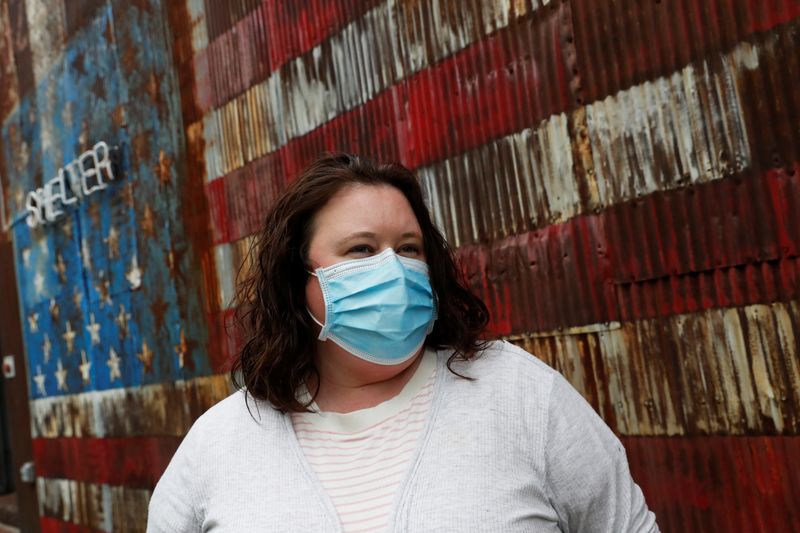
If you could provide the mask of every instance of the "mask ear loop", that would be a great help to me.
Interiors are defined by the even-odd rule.
[[[308,314],[313,321],[322,328],[324,328],[324,324],[321,323],[315,318],[310,309],[309,309],[307,305],[306,308]]]
[[[310,309],[306,305],[306,310],[311,319],[318,325],[322,328],[324,328],[324,324],[323,324],[318,320],[314,316]],[[316,273],[306,269],[306,272],[311,275],[315,277],[318,277]]]

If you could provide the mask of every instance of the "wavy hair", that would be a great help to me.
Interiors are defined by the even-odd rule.
[[[438,298],[438,317],[425,342],[426,347],[454,350],[447,363],[448,369],[459,376],[450,366],[455,359],[470,360],[486,345],[481,338],[489,319],[487,306],[468,289],[462,271],[456,267],[452,251],[431,219],[418,182],[413,173],[398,163],[375,164],[359,157],[340,153],[325,155],[310,165],[276,200],[267,214],[264,225],[250,250],[249,267],[237,285],[237,304],[236,319],[243,336],[243,346],[233,361],[231,375],[234,385],[257,399],[266,401],[281,412],[306,412],[310,403],[302,404],[295,395],[299,386],[318,373],[313,361],[316,337],[314,326],[306,311],[307,255],[315,214],[343,187],[354,184],[395,187],[407,198],[421,228],[426,259],[429,266],[431,285]]]

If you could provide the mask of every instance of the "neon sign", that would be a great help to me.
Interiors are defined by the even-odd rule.
[[[64,214],[63,207],[74,204],[88,196],[107,187],[107,182],[114,180],[114,163],[111,150],[107,143],[102,141],[95,144],[93,148],[85,152],[64,167],[59,169],[56,176],[41,187],[29,192],[26,199],[27,223],[32,228],[40,225],[54,222]]]

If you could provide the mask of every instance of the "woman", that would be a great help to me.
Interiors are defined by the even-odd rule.
[[[275,201],[259,239],[252,274],[240,290],[249,336],[233,368],[234,382],[244,386],[196,420],[153,492],[147,531],[295,531],[299,532],[558,531],[655,531],[658,527],[630,473],[621,443],[575,390],[559,374],[523,350],[504,342],[483,343],[478,339],[488,320],[486,306],[466,289],[442,235],[433,226],[414,175],[400,165],[375,165],[351,155],[330,155],[315,162]]]

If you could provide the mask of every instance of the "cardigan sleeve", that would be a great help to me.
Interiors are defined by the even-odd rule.
[[[648,510],[641,490],[631,477],[625,451],[620,441],[586,401],[560,374],[554,378],[549,405],[547,442],[545,453],[547,483],[551,502],[559,517],[560,528],[566,532],[658,532],[654,514]]]
[[[200,532],[202,528],[200,515],[198,490],[200,486],[198,466],[200,462],[197,456],[197,430],[193,427],[184,438],[156,486],[149,503],[146,533],[193,533]]]

